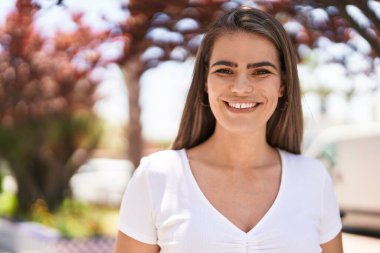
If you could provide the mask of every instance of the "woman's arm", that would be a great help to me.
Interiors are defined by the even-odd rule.
[[[159,253],[160,249],[158,245],[155,245],[143,243],[130,237],[119,231],[117,235],[114,249],[113,253]]]
[[[322,249],[322,253],[343,253],[342,239],[342,235],[340,232],[335,238],[326,243],[322,244],[321,245]]]

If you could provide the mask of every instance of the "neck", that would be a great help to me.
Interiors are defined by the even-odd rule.
[[[253,133],[241,134],[243,133],[231,133],[217,126],[213,135],[204,143],[204,147],[211,159],[232,169],[238,168],[243,169],[245,168],[250,169],[253,167],[259,168],[273,162],[273,155],[276,155],[277,151],[266,142],[266,128],[259,129]]]

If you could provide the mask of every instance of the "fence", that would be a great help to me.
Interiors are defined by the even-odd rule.
[[[71,240],[69,239],[60,239],[55,242],[53,249],[55,253],[112,253],[113,247],[115,240],[114,238],[98,237],[100,238],[80,239]]]

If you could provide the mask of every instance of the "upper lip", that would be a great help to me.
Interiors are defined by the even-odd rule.
[[[227,103],[243,104],[248,104],[253,103],[251,104],[255,103],[257,104],[261,102],[250,100],[222,100]]]

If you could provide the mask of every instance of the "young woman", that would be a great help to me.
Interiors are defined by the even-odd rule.
[[[341,224],[338,207],[330,177],[320,162],[300,155],[303,126],[299,83],[297,74],[296,61],[292,46],[281,24],[264,12],[256,9],[240,8],[223,15],[213,23],[206,34],[198,51],[193,78],[185,106],[179,132],[171,150],[158,152],[143,159],[127,187],[120,211],[119,231],[114,253],[240,253],[264,252],[269,253],[342,253]]]

